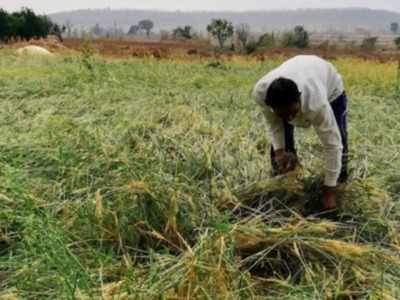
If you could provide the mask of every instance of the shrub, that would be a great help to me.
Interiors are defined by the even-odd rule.
[[[309,35],[308,31],[305,30],[303,26],[296,26],[293,31],[290,31],[283,34],[281,42],[283,47],[289,47],[302,48],[300,49],[307,48],[309,45]]]
[[[400,37],[398,37],[394,39],[394,42],[398,50],[399,48],[400,50]]]
[[[233,36],[234,30],[232,23],[227,20],[223,19],[214,19],[207,27],[207,31],[215,38],[218,40],[221,50],[224,46],[225,41]]]
[[[248,42],[245,48],[245,53],[247,54],[251,54],[255,52],[258,48],[258,43],[255,41],[252,41]]]
[[[376,45],[378,40],[378,37],[370,37],[366,38],[362,41],[361,48],[365,50],[370,50],[368,51],[374,50],[376,49]]]
[[[258,47],[266,48],[270,48],[275,46],[276,45],[276,41],[275,34],[273,33],[265,33],[259,38],[258,43]]]
[[[174,29],[173,34],[174,38],[186,39],[189,40],[193,38],[194,34],[193,35],[193,30],[191,26],[188,25],[183,27],[176,27],[178,28]]]

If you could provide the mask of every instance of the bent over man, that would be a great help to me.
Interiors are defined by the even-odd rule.
[[[346,181],[348,176],[347,168],[348,156],[347,129],[347,100],[341,76],[332,64],[316,56],[300,55],[285,62],[258,81],[253,92],[256,101],[260,106],[267,121],[272,142],[271,151],[271,161],[274,174],[281,174],[289,172],[295,168],[298,161],[294,138],[294,127],[314,127],[325,151],[325,175],[323,191],[322,206],[323,210],[331,210],[336,208],[336,188],[338,184]]]

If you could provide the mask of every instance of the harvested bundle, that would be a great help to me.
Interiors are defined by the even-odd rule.
[[[31,45],[17,49],[17,54],[22,55],[28,55],[45,56],[53,56],[53,54],[45,48],[33,45]]]

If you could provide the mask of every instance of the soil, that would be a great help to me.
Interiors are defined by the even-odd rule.
[[[57,37],[51,36],[49,38],[16,42],[11,45],[14,49],[30,45],[35,45],[43,47],[52,52],[61,52],[76,51],[81,52],[88,47],[97,54],[102,56],[118,58],[141,57],[153,57],[157,59],[172,59],[177,58],[190,60],[194,58],[201,59],[222,58],[229,60],[235,57],[250,57],[259,61],[263,61],[278,57],[289,57],[301,54],[315,54],[328,60],[332,60],[342,57],[352,57],[367,60],[373,60],[381,62],[396,61],[400,60],[400,51],[382,49],[374,51],[363,50],[357,47],[351,48],[337,48],[326,46],[313,47],[306,49],[274,48],[261,50],[249,55],[238,53],[231,50],[227,50],[222,53],[209,44],[206,40],[187,41],[173,40],[158,41],[141,39],[123,38],[94,39],[89,41],[75,38],[68,38],[61,41]]]

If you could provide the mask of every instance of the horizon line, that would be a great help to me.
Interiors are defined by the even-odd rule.
[[[281,9],[266,9],[234,10],[215,10],[209,9],[201,10],[195,9],[191,10],[179,9],[139,8],[112,8],[108,7],[100,8],[81,8],[77,9],[65,10],[48,13],[48,15],[55,14],[69,13],[73,12],[82,11],[94,11],[98,10],[103,11],[134,11],[153,12],[180,13],[231,13],[235,14],[246,13],[276,12],[293,12],[297,11],[318,10],[360,10],[383,11],[393,13],[400,13],[400,11],[395,10],[372,8],[368,7],[356,6],[352,7],[341,7],[319,8],[315,7],[305,8]]]

